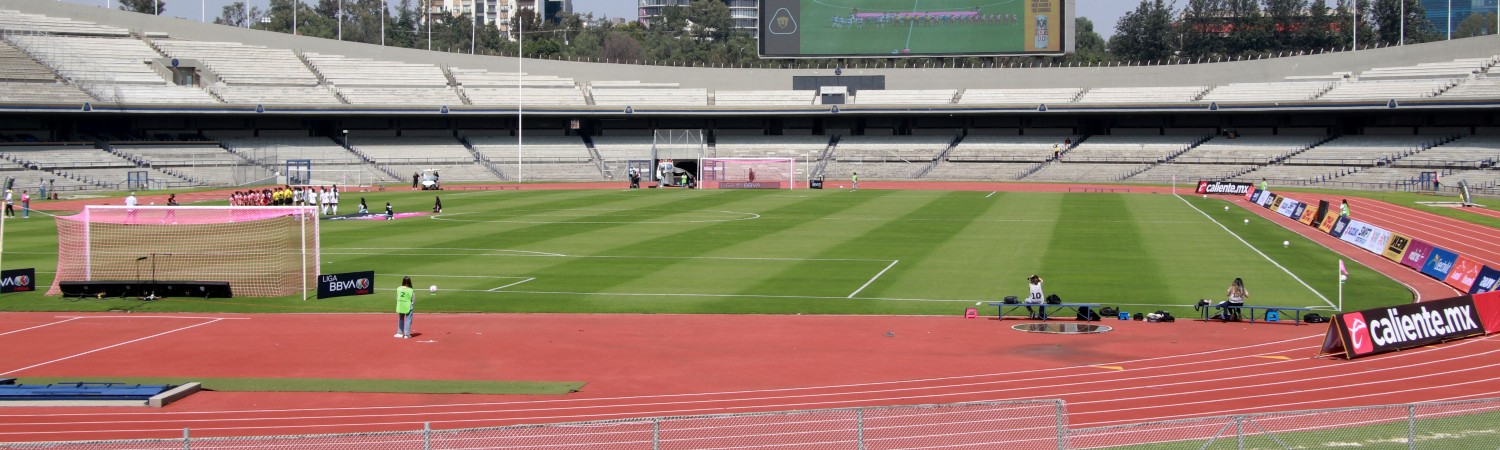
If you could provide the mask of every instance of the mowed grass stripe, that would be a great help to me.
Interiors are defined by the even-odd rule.
[[[905,298],[970,299],[977,301],[997,301],[1008,295],[1023,296],[1027,290],[1024,278],[1040,270],[1039,264],[1054,231],[1053,225],[1059,213],[1061,197],[1054,194],[1016,193],[998,193],[987,198],[978,193],[972,193],[969,202],[959,207],[972,208],[982,213],[954,226],[961,226],[940,242],[934,243],[936,249],[927,257],[905,268],[881,294],[886,297]]]
[[[24,377],[17,380],[19,384],[38,385],[84,382],[97,383],[117,383],[155,385],[180,385],[191,382],[200,382],[204,389],[225,392],[326,392],[359,393],[460,394],[517,395],[563,395],[580,391],[586,383],[580,382],[558,382],[479,380],[420,380],[364,379],[290,378],[211,378],[189,377],[132,377],[89,376],[85,377]]]
[[[806,302],[796,309],[811,313],[819,313],[831,310],[886,310],[908,306],[921,309],[915,305],[879,305],[884,302],[860,302],[861,298],[885,296],[885,291],[910,268],[922,265],[935,248],[984,212],[985,208],[976,207],[970,192],[950,192],[928,198],[894,198],[870,205],[870,211],[901,215],[893,220],[860,225],[866,230],[858,233],[859,227],[848,227],[836,238],[828,238],[837,245],[828,245],[815,255],[819,258],[837,258],[854,256],[885,261],[900,260],[898,264],[867,286],[849,302]],[[776,277],[765,281],[768,285],[754,288],[760,290],[795,284],[810,285],[828,283],[837,277],[836,269],[848,274],[848,268],[837,268],[822,261],[804,261],[786,268]],[[889,265],[874,264],[851,283],[840,286],[842,290],[834,295],[848,296]],[[943,280],[924,280],[923,283],[941,283]],[[944,218],[949,220],[934,222],[925,219]]]
[[[706,264],[704,260],[697,258],[766,234],[797,227],[815,219],[808,218],[796,220],[761,220],[684,224],[680,226],[660,226],[644,231],[635,239],[607,249],[600,250],[600,254],[654,256],[663,258],[583,258],[569,259],[538,274],[538,281],[527,285],[530,291],[551,288],[576,292],[597,292],[606,294],[566,301],[592,303],[591,307],[612,311],[647,311],[663,302],[682,303],[681,299],[664,296],[609,296],[609,292],[630,293],[663,293],[684,292],[682,287],[700,283],[747,284],[755,282],[730,272],[712,278],[690,278],[673,271],[673,267]],[[810,207],[831,212],[852,207],[875,196],[860,198],[838,198],[836,192],[804,198],[794,198],[778,207],[759,212],[763,215],[774,216],[780,211],[802,211]],[[549,274],[569,278],[568,283],[560,286],[542,280]],[[748,209],[734,203],[720,204],[721,209]],[[714,303],[713,299],[691,298],[692,302]]]
[[[1064,302],[1087,303],[1138,302],[1146,301],[1159,302],[1164,300],[1166,278],[1160,271],[1160,264],[1152,258],[1147,248],[1151,243],[1144,242],[1138,216],[1132,212],[1124,194],[1062,195],[1055,231],[1041,260],[1039,274],[1045,280],[1044,289],[1048,295],[1058,295]],[[1126,291],[1132,298],[1120,298],[1110,294]]]

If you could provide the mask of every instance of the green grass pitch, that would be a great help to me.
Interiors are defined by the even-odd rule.
[[[442,191],[443,215],[389,221],[323,221],[322,272],[377,271],[377,294],[333,299],[267,298],[134,300],[58,298],[28,292],[0,297],[0,310],[263,312],[386,312],[394,308],[393,289],[408,274],[420,289],[419,308],[425,312],[532,312],[854,314],[956,314],[979,303],[1027,293],[1024,278],[1036,272],[1046,279],[1045,289],[1067,301],[1101,303],[1134,312],[1163,309],[1192,318],[1192,303],[1201,297],[1220,301],[1231,279],[1244,278],[1254,304],[1325,307],[1337,301],[1337,254],[1237,207],[1224,212],[1222,200],[1168,195],[846,190],[741,191],[737,190],[596,190],[588,191]],[[3,263],[6,268],[36,267],[40,286],[50,285],[56,262],[56,236],[51,219],[7,220]],[[1409,302],[1411,294],[1402,286],[1362,266],[1350,264],[1351,279],[1343,291],[1346,311]],[[392,202],[400,212],[430,209],[432,193],[389,191],[346,194],[347,200],[365,197],[372,206]],[[424,292],[428,284],[441,287],[437,295]]]
[[[798,26],[803,54],[816,55],[893,54],[908,48],[912,54],[973,54],[1025,52],[1028,48],[1025,42],[1024,3],[1020,0],[817,0],[803,3]],[[975,23],[956,25],[896,23],[882,25],[868,19],[862,27],[833,27],[834,17],[847,18],[857,9],[860,13],[939,12],[974,11],[976,7],[984,15],[1011,14],[1018,19],[1013,23]]]

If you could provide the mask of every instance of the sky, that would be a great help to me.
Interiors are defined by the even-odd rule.
[[[1140,2],[1132,0],[1077,0],[1077,16],[1089,18],[1095,25],[1095,31],[1108,39],[1113,33],[1116,21],[1126,12],[1134,9]],[[592,13],[596,16],[621,17],[633,20],[636,16],[638,2],[634,0],[573,0],[575,13]],[[200,16],[200,4],[207,9],[206,17],[211,21],[225,5],[230,3],[234,0],[165,0],[168,15],[198,20]],[[103,6],[109,1],[116,8],[119,3],[115,0],[63,0],[68,2],[88,5]],[[249,0],[250,5],[265,8],[270,0]]]

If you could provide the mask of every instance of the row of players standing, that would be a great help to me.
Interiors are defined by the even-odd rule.
[[[331,187],[300,187],[285,186],[272,189],[237,191],[231,194],[230,201],[232,206],[315,206],[320,208],[321,215],[337,215],[341,195],[336,185]]]

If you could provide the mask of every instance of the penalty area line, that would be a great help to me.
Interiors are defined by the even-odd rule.
[[[493,292],[513,286],[517,285],[531,281],[535,279],[534,277],[531,277],[518,281],[505,285],[493,288],[486,290],[489,292]]]
[[[1254,246],[1250,244],[1241,237],[1226,226],[1194,205],[1189,202],[1180,195],[1174,195],[1180,200],[1191,208],[1198,212],[1225,231],[1233,236],[1243,244],[1291,277],[1326,303],[1331,308],[1337,308],[1336,305],[1322,294],[1312,287],[1299,277]]]
[[[853,298],[877,279],[897,264],[900,260],[893,260],[891,263],[861,286],[845,298]]]

